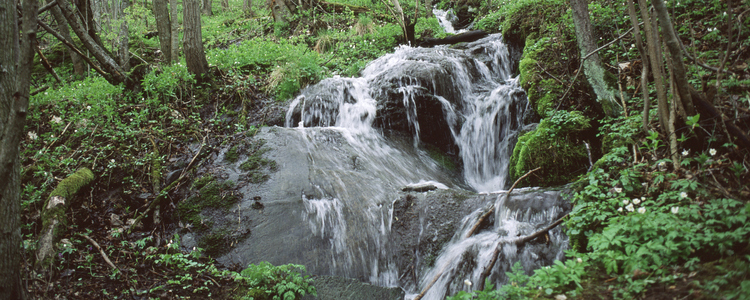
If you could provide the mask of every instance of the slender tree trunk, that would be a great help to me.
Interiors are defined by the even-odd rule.
[[[208,72],[208,66],[202,42],[200,11],[199,10],[199,0],[184,0],[183,5],[183,14],[184,30],[183,45],[188,71],[199,76],[200,76]]]
[[[169,63],[172,61],[171,54],[172,54],[171,49],[171,23],[169,15],[168,0],[153,0],[153,10],[156,22],[160,46],[161,51],[164,56],[164,60]]]
[[[224,10],[230,9],[229,8],[229,4],[228,0],[221,0],[221,5]]]
[[[663,0],[653,0],[652,2],[659,19],[660,26],[664,37],[667,48],[670,54],[670,59],[672,63],[675,83],[680,100],[678,108],[683,108],[679,111],[684,113],[683,118],[695,115],[695,110],[693,105],[688,83],[681,50],[681,44],[676,35],[670,18]]]
[[[79,23],[68,1],[69,0],[57,0],[60,8],[73,30],[87,49],[91,52],[104,69],[109,75],[107,79],[111,84],[116,85],[123,83],[129,83],[129,79],[126,73],[105,49],[90,36],[88,31]]]
[[[252,9],[252,0],[244,0],[243,3],[243,11],[245,15],[250,17],[254,16],[254,13]]]
[[[606,115],[611,116],[616,116],[620,114],[621,107],[618,102],[615,95],[614,89],[608,85],[604,78],[606,71],[602,66],[599,56],[596,53],[583,62],[584,73],[595,92],[602,108]],[[587,0],[570,0],[573,13],[573,18],[576,36],[582,58],[595,51],[597,48],[592,32],[592,28],[589,16]]]
[[[661,128],[663,132],[668,133],[669,114],[667,97],[663,74],[664,70],[663,63],[661,59],[660,43],[658,39],[658,32],[648,8],[645,0],[639,0],[639,7],[644,24],[644,30],[646,34],[648,56],[653,74],[655,87],[657,92],[658,112]]]
[[[55,4],[50,10],[58,25],[58,31],[66,40],[72,44],[73,42],[68,25],[67,21],[62,14],[59,7]],[[77,53],[71,49],[68,50],[70,56],[72,64],[73,64],[74,74],[78,76],[83,76],[85,71],[85,66],[83,61]]]
[[[172,63],[179,61],[179,22],[177,12],[177,0],[169,0],[170,2],[171,37],[170,46],[171,53],[170,55]]]
[[[648,132],[649,128],[650,99],[647,86],[648,80],[648,55],[644,47],[639,25],[638,18],[633,0],[627,0],[628,11],[633,29],[634,38],[636,42],[636,46],[640,54],[642,63],[641,82],[641,88],[643,104],[642,121],[642,128],[644,132]]]
[[[27,295],[21,280],[21,258],[20,203],[20,176],[19,145],[24,132],[24,128],[29,96],[31,66],[33,62],[36,33],[37,1],[33,0],[23,1],[23,21],[21,31],[22,37],[19,41],[19,34],[16,0],[0,0],[0,299],[26,299]]]
[[[202,13],[207,16],[212,16],[212,0],[202,0]]]

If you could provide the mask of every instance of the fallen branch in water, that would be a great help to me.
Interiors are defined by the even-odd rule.
[[[419,295],[418,295],[412,300],[420,300],[426,293],[434,284],[444,272],[448,265],[444,266],[432,280],[422,291]],[[482,222],[494,211],[494,205],[479,218],[477,222],[471,229],[465,238],[471,237],[476,231],[479,227]],[[527,177],[532,173],[542,168],[540,167],[529,171],[525,174],[516,180],[512,186],[507,192],[505,196],[507,201],[510,194],[514,189],[520,181]],[[536,238],[533,233],[531,239]]]
[[[502,241],[498,243],[494,252],[492,260],[489,265],[485,269],[481,275],[477,288],[482,291],[484,287],[484,280],[488,277],[498,258],[501,249],[501,245],[506,244],[513,244],[520,245],[528,242],[546,233],[550,230],[554,228],[563,222],[564,218],[568,216],[566,213],[565,215],[553,223],[546,227],[527,236],[507,241]]]
[[[477,230],[482,222],[490,215],[494,212],[495,208],[493,204],[490,209],[481,216],[476,223],[467,234],[465,238],[471,237]],[[529,171],[525,174],[516,180],[512,186],[507,192],[505,196],[507,201],[510,194],[515,188],[520,181],[527,177],[532,173],[542,168],[540,167]]]

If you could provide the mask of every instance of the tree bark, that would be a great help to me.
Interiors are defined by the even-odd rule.
[[[30,89],[30,76],[34,55],[34,47],[36,35],[37,2],[33,0],[23,1],[23,20],[20,40],[17,15],[16,0],[0,0],[0,300],[11,299],[26,299],[27,295],[21,280],[21,248],[20,213],[20,173],[19,146],[24,129]]]
[[[164,60],[168,63],[172,61],[171,54],[171,21],[169,15],[168,0],[153,0],[153,11],[155,18],[157,27],[158,35],[160,46],[161,51],[164,56]]]
[[[212,16],[212,0],[202,0],[202,13],[207,16]]]
[[[682,108],[680,112],[684,112],[683,118],[695,115],[695,110],[693,105],[688,83],[681,50],[681,43],[677,38],[670,18],[663,0],[653,0],[652,2],[656,12],[659,17],[659,22],[666,45],[670,54],[670,58],[672,63],[675,82],[680,101],[678,103]]]
[[[208,66],[202,42],[200,11],[199,10],[199,0],[184,0],[183,5],[183,14],[184,30],[183,45],[188,71],[196,75],[200,76],[208,72]]]
[[[177,62],[179,58],[179,24],[177,12],[177,0],[169,0],[170,4],[171,36],[171,47],[170,45],[171,53],[170,55],[172,63]]]
[[[606,70],[602,67],[600,57],[596,53],[583,63],[584,73],[588,81],[594,89],[598,99],[597,99],[606,115],[611,116],[616,116],[620,114],[621,107],[618,102],[615,95],[614,89],[609,86],[604,78]],[[592,32],[592,28],[589,16],[587,0],[570,0],[573,13],[573,18],[577,42],[581,53],[582,58],[593,52],[597,47]]]
[[[56,5],[52,7],[51,6],[50,11],[57,23],[58,31],[65,39],[67,41],[72,44],[73,42],[68,25],[67,21],[63,15],[59,7]],[[72,65],[73,63],[74,74],[78,76],[83,76],[85,72],[85,66],[82,59],[76,52],[69,48],[69,56],[70,54]]]
[[[95,38],[89,35],[90,31],[85,28],[78,21],[75,14],[72,10],[68,0],[58,0],[59,7],[72,28],[83,44],[94,56],[102,66],[110,75],[104,78],[113,85],[117,85],[121,83],[129,83],[129,79],[126,73],[114,59],[105,50],[101,45],[102,44],[96,42]]]
[[[658,114],[662,130],[668,134],[669,122],[669,117],[668,104],[664,82],[663,72],[664,68],[661,58],[660,44],[658,40],[658,32],[649,12],[647,7],[646,0],[639,0],[639,7],[644,24],[644,30],[646,34],[648,56],[653,74],[655,86],[657,92],[658,110]]]
[[[252,9],[252,0],[244,0],[243,3],[243,11],[246,16],[252,17],[254,14],[253,10]]]
[[[628,11],[632,26],[634,30],[634,38],[636,42],[636,46],[641,57],[642,63],[641,81],[643,106],[642,117],[642,128],[645,134],[649,129],[650,97],[649,97],[647,84],[648,78],[648,64],[646,63],[648,60],[648,55],[644,47],[639,25],[638,18],[633,0],[627,0]]]
[[[51,193],[44,205],[41,212],[42,228],[39,238],[38,248],[36,258],[37,258],[36,265],[46,268],[51,265],[55,252],[55,246],[69,224],[67,213],[73,197],[82,187],[87,185],[93,180],[94,176],[91,170],[84,168],[77,171],[60,182],[56,188]]]

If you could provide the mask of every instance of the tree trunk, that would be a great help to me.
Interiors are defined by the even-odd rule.
[[[252,0],[244,0],[243,3],[243,11],[246,16],[251,17],[255,14],[254,13],[252,9]]]
[[[658,32],[649,12],[646,4],[646,0],[639,0],[639,6],[644,24],[644,30],[646,34],[648,56],[653,74],[657,96],[658,105],[657,109],[661,127],[664,132],[668,134],[669,122],[669,109],[663,75],[664,70],[663,63],[661,60],[660,44],[658,40]]]
[[[20,177],[19,144],[23,135],[30,88],[30,76],[34,55],[34,46],[36,35],[37,1],[33,0],[23,1],[23,24],[19,35],[16,0],[0,0],[0,300],[11,299],[26,299],[27,295],[21,279],[21,258],[20,203]]]
[[[221,0],[221,5],[224,10],[230,9],[229,8],[229,4],[228,0]]]
[[[93,180],[94,175],[90,169],[82,168],[77,171],[60,182],[56,188],[51,192],[41,211],[42,228],[39,238],[36,265],[45,268],[50,267],[56,251],[55,246],[62,236],[70,222],[67,214],[70,207],[73,196],[83,187],[87,185]]]
[[[73,42],[68,25],[68,23],[57,4],[50,9],[50,11],[56,21],[58,25],[58,31],[66,40],[72,44]],[[70,54],[72,65],[73,63],[74,74],[78,76],[83,76],[85,71],[85,66],[82,59],[76,52],[69,48],[69,56]]]
[[[68,21],[70,25],[83,44],[94,56],[110,76],[105,77],[107,81],[114,85],[117,85],[121,83],[130,83],[127,75],[123,69],[119,65],[104,49],[89,33],[79,22],[71,8],[68,0],[57,0],[60,8],[63,14]]]
[[[616,98],[614,90],[605,80],[606,70],[602,67],[600,59],[597,52],[583,62],[584,73],[597,95],[597,99],[606,115],[611,116],[616,116],[620,114],[621,108]],[[576,37],[582,58],[595,51],[597,47],[592,32],[589,16],[587,0],[571,0]]]
[[[202,0],[202,13],[207,16],[212,16],[212,0]]]
[[[290,8],[286,4],[286,0],[273,0],[272,9],[273,16],[276,23],[283,24],[288,24],[289,20],[292,16],[292,12]]]
[[[172,63],[179,61],[179,23],[177,13],[177,0],[170,0],[170,4],[171,36],[171,47],[170,45],[171,53],[170,55]]]
[[[683,118],[695,115],[695,110],[693,105],[688,83],[681,50],[681,43],[677,38],[670,18],[663,0],[653,0],[652,3],[659,17],[659,21],[663,36],[670,55],[670,59],[672,63],[675,83],[680,100],[678,103],[681,108],[679,111],[684,113]]]
[[[196,75],[200,76],[208,72],[208,66],[202,42],[200,11],[199,10],[199,0],[184,0],[183,5],[183,14],[184,30],[183,45],[188,71]]]
[[[155,17],[157,28],[160,46],[161,51],[164,56],[164,60],[168,63],[172,62],[171,53],[171,25],[170,21],[168,4],[168,0],[153,0],[153,12]]]
[[[633,0],[627,0],[628,11],[632,26],[634,30],[633,33],[637,48],[641,57],[642,64],[641,81],[641,88],[643,102],[642,121],[642,128],[645,134],[649,131],[650,99],[647,86],[648,76],[648,65],[646,62],[648,59],[648,55],[643,44],[638,18]]]

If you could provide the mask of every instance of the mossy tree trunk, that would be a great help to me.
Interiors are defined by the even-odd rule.
[[[21,244],[20,217],[21,213],[20,196],[20,177],[19,144],[23,136],[29,97],[31,68],[33,63],[36,36],[37,0],[23,0],[22,15],[22,28],[18,28],[17,5],[15,0],[0,0],[0,300],[9,299],[27,299],[21,275]]]
[[[603,68],[598,54],[595,53],[583,62],[584,72],[588,81],[593,88],[597,96],[597,100],[605,114],[609,116],[616,116],[620,114],[621,107],[616,98],[616,94],[614,88],[610,86],[605,79],[607,71]],[[581,53],[581,60],[597,49],[596,43],[592,33],[592,26],[589,18],[588,5],[588,0],[570,0],[571,4],[577,42]]]
[[[41,218],[42,222],[42,230],[39,239],[36,265],[44,268],[50,265],[51,260],[55,253],[55,246],[69,224],[67,213],[74,195],[83,187],[90,183],[94,177],[92,171],[86,168],[82,168],[77,171],[63,180],[58,185],[52,192],[42,208]]]

